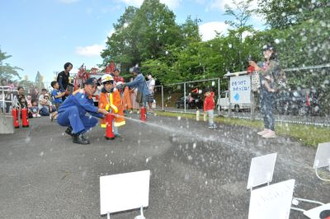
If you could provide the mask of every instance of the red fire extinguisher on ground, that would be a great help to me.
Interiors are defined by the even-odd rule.
[[[21,112],[22,118],[22,127],[29,127],[28,113],[28,109],[26,108],[22,108]]]
[[[140,120],[142,121],[146,121],[147,119],[147,114],[146,107],[142,106],[140,109]]]
[[[115,136],[113,132],[113,126],[112,128],[114,117],[114,115],[110,113],[108,113],[105,118],[106,122],[106,128],[105,137],[107,140],[111,140],[115,139]]]
[[[12,109],[13,123],[13,124],[15,128],[19,128],[19,120],[18,122],[19,117],[18,113],[18,109],[14,108]]]

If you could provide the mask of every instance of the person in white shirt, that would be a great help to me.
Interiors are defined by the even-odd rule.
[[[41,95],[39,97],[38,102],[38,106],[40,113],[41,116],[49,116],[54,110],[54,106],[53,108],[52,104],[50,100],[50,97],[46,89],[42,89]]]
[[[150,112],[151,110],[152,112],[152,104],[154,101],[154,94],[155,84],[155,80],[152,76],[152,74],[148,74],[147,77],[148,79],[147,83],[148,89],[150,93],[150,98],[148,102]]]

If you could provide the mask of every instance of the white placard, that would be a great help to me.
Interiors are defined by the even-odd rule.
[[[128,173],[105,176],[100,176],[100,214],[103,215],[109,213],[124,211],[143,207],[147,207],[149,203],[149,190],[150,174],[150,170],[141,171]]]
[[[324,167],[330,166],[330,142],[325,142],[327,143],[322,143],[318,144],[317,152],[316,153],[313,167],[314,169]]]
[[[251,103],[251,83],[250,76],[248,75],[243,75],[245,76],[230,77],[230,99],[231,103],[236,104],[247,103],[247,104]]]
[[[247,185],[247,189],[251,189],[252,188],[266,183],[270,183],[272,181],[277,155],[277,153],[272,153],[274,154],[270,154],[253,158],[252,157],[251,163],[248,181]]]
[[[320,218],[320,213],[325,210],[330,210],[330,203],[328,204],[322,205],[318,207],[308,210],[309,211],[304,211],[304,215],[305,215],[309,218],[313,219],[316,218]]]
[[[293,195],[295,181],[296,180],[292,179],[290,180],[278,183],[268,186],[257,189],[252,191],[251,194],[249,210],[249,219],[289,219],[291,204],[292,199]]]

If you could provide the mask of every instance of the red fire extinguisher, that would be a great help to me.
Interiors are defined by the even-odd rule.
[[[13,108],[12,111],[13,120],[13,124],[15,128],[19,128],[19,123],[18,118],[19,120],[18,114],[18,110],[15,108]]]
[[[29,127],[28,112],[27,108],[22,108],[21,112],[22,116],[22,127]]]
[[[147,114],[146,116],[147,111],[146,113],[146,107],[141,107],[140,110],[140,120],[142,121],[146,121],[147,119]]]
[[[114,117],[114,115],[110,113],[108,113],[105,118],[106,122],[106,130],[105,137],[107,140],[111,140],[115,139],[115,136],[113,132],[113,126],[112,128]]]

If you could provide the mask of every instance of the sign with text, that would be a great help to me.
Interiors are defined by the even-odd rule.
[[[250,77],[249,75],[245,75],[243,76],[231,77],[230,80],[230,99],[231,103],[236,104],[238,104],[247,103],[247,104],[251,103],[251,98],[250,100],[251,94],[251,82]]]
[[[149,192],[150,170],[141,171],[121,174],[102,176],[100,178],[100,214],[102,215],[144,207],[148,207],[149,199]]]
[[[289,219],[290,213],[291,203],[293,195],[295,179],[289,180],[264,187],[254,190],[251,193],[249,211],[249,219]]]

